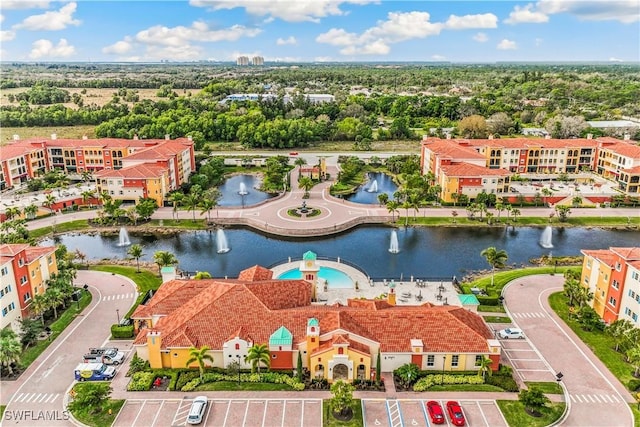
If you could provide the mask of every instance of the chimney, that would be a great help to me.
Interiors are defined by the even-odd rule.
[[[449,133],[447,133],[446,138],[448,140],[452,139],[451,138],[451,134]]]
[[[187,139],[190,141],[193,141],[193,139],[191,135],[190,135],[188,137],[187,135]]]
[[[165,140],[170,140],[170,135],[169,134],[165,134]]]
[[[624,141],[628,141],[631,140],[631,135],[629,133],[625,133],[623,139]]]
[[[135,141],[139,140],[139,138],[137,134],[134,134],[133,139],[133,140],[137,140]]]
[[[590,140],[594,139],[593,138],[593,134],[589,133],[587,135],[587,139]]]
[[[51,136],[51,140],[55,140],[57,139],[57,135],[54,133],[52,133]]]
[[[83,135],[82,139],[84,140],[88,140],[88,136],[87,135]]]
[[[14,134],[13,136],[13,140],[16,141],[20,140],[19,139],[19,135],[18,134]]]
[[[489,134],[488,138],[489,140],[493,140],[494,138],[493,134]]]
[[[545,139],[551,139],[551,135],[547,134],[546,136],[545,134]]]

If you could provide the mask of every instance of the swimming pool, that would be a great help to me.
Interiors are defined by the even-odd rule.
[[[330,289],[354,288],[353,280],[345,273],[334,268],[321,266],[318,273],[319,280],[319,284],[323,285],[325,280],[328,282],[326,286]],[[292,269],[281,274],[276,278],[281,279],[302,279],[302,272],[298,269]]]

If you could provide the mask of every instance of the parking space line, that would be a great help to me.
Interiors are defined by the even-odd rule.
[[[246,420],[248,413],[249,405],[249,401],[246,401],[245,403],[246,407],[245,408],[245,412],[242,425],[244,426],[246,424]]]
[[[301,421],[301,427],[304,427],[304,400],[302,400],[301,403],[301,418],[300,423]]]
[[[231,408],[231,401],[228,401],[227,404],[227,409],[225,414],[223,426],[224,424],[226,427],[227,421],[227,420],[230,408]]]
[[[146,400],[144,400],[138,411],[138,413],[135,418],[132,424],[133,425],[135,425],[137,421],[137,420],[142,413],[142,411],[146,403]]]
[[[161,400],[161,403],[151,424],[152,426],[156,426],[155,425],[157,418],[159,415],[165,402],[165,400]]]
[[[202,424],[206,425],[207,423],[208,417],[212,409],[213,405],[213,400],[210,405],[208,402],[207,406],[207,410],[205,414],[204,420],[203,420]]]
[[[286,398],[283,402],[282,415],[282,420],[281,427],[284,427],[285,418],[286,408],[287,403]]]
[[[489,427],[490,427],[490,424],[489,424],[487,419],[482,408],[480,404],[480,402],[476,402],[477,405],[481,413],[481,414],[486,426]]]

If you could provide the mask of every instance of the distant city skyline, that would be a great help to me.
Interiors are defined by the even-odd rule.
[[[5,61],[68,62],[175,62],[208,61],[235,62],[239,56],[264,57],[265,63],[282,62],[442,62],[465,63],[520,62],[640,62],[640,0],[450,1],[322,0],[283,0],[97,1],[3,0],[0,4],[0,60]]]

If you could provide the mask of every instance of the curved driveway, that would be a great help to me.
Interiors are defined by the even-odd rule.
[[[29,427],[67,425],[71,424],[65,411],[63,402],[74,379],[74,369],[90,347],[102,347],[109,337],[109,325],[117,322],[118,315],[122,318],[128,311],[137,297],[135,284],[126,278],[108,273],[89,271],[78,271],[75,286],[87,284],[93,297],[92,302],[38,358],[30,366],[17,381],[2,381],[2,404],[8,404],[2,421],[3,425],[17,425]],[[124,375],[124,372],[118,372],[117,376]]]
[[[636,401],[591,351],[551,309],[547,300],[551,293],[562,290],[564,279],[562,275],[536,275],[517,279],[504,289],[505,306],[510,317],[517,326],[524,330],[527,337],[532,342],[554,372],[562,372],[563,376],[562,380],[568,394],[569,413],[562,426],[634,426],[633,416],[628,404]]]

